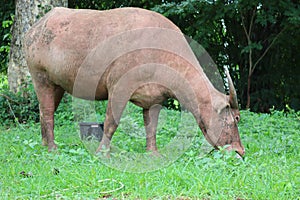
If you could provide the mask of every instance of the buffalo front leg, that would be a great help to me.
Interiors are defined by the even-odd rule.
[[[106,156],[109,157],[110,143],[114,133],[118,126],[119,120],[120,122],[121,115],[125,107],[126,103],[126,102],[120,106],[119,106],[115,109],[113,109],[112,102],[109,100],[108,102],[104,124],[104,131],[101,142],[100,142],[99,146],[96,151],[96,153],[101,152],[107,153],[106,154]]]
[[[149,109],[144,109],[143,112],[144,122],[146,133],[146,139],[147,151],[150,151],[155,154],[158,154],[156,142],[156,131],[158,123],[158,117],[162,106],[158,104],[155,105],[154,105]]]

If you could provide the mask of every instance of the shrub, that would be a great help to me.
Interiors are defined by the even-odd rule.
[[[0,31],[0,73],[7,73],[7,65],[9,57],[10,46],[11,36],[11,28],[13,24],[14,19],[15,5],[15,1],[11,1],[5,0],[2,4],[0,8],[0,18],[2,22],[0,25],[1,26]]]
[[[8,126],[16,122],[20,123],[35,122],[39,122],[39,103],[35,92],[32,84],[28,84],[27,88],[23,89],[17,93],[10,92],[8,84],[7,76],[0,74],[0,107],[2,108],[0,111],[0,120],[4,126]],[[55,114],[55,118],[58,124],[62,124],[67,123],[74,120],[73,112],[72,107],[72,99],[71,95],[65,94]],[[24,98],[23,94],[27,94]]]
[[[6,76],[1,75],[3,76],[0,76],[0,87],[1,85],[0,94],[0,107],[2,108],[0,112],[0,120],[3,124],[3,125],[7,126],[13,123],[14,122],[25,123],[29,121],[32,121],[37,122],[39,119],[39,111],[37,98],[33,88],[32,84],[27,88],[22,90],[17,93],[14,93],[10,91],[8,85]],[[25,93],[28,94],[28,97],[22,97],[24,96],[20,95]]]

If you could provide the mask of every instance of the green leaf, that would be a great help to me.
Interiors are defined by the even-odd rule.
[[[250,49],[255,50],[255,49],[258,50],[262,50],[263,46],[259,43],[261,42],[257,43],[253,42],[255,43],[252,43],[249,45],[243,48],[241,52],[242,54],[245,53],[249,53],[250,51]]]

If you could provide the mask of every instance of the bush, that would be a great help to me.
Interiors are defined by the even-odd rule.
[[[39,119],[39,112],[38,101],[32,85],[32,84],[27,88],[15,94],[10,91],[8,85],[6,76],[2,75],[0,77],[0,107],[2,108],[0,112],[0,120],[4,126],[8,126],[14,122],[25,123],[31,121],[37,122]],[[26,99],[24,96],[20,95],[25,93],[29,95]]]
[[[0,107],[2,108],[0,111],[0,120],[4,126],[8,126],[16,122],[20,123],[35,122],[39,122],[39,104],[34,88],[32,84],[28,84],[27,88],[22,90],[17,93],[10,92],[8,84],[7,76],[0,74]],[[58,124],[63,124],[70,121],[74,120],[72,109],[72,99],[71,95],[65,94],[55,114],[55,118]],[[26,97],[22,96],[26,93]]]
[[[15,8],[15,1],[4,0],[4,3],[2,0],[2,4],[0,7],[0,16],[1,22],[0,27],[1,25],[0,32],[0,73],[7,73],[7,66],[9,55],[10,48],[11,32],[11,27],[13,24]]]

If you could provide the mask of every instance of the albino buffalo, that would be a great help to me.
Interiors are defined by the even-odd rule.
[[[27,33],[25,39],[25,50],[26,58],[37,96],[40,104],[40,119],[43,145],[48,145],[49,151],[57,147],[54,141],[54,113],[58,106],[64,93],[67,92],[76,97],[91,100],[108,100],[103,136],[98,151],[104,147],[109,148],[112,137],[117,127],[125,105],[129,101],[143,108],[143,114],[146,131],[147,150],[156,152],[156,129],[161,105],[168,98],[178,99],[185,108],[192,113],[204,135],[210,144],[216,148],[229,144],[229,148],[244,156],[244,148],[241,143],[237,125],[240,118],[235,90],[228,71],[226,71],[230,90],[230,94],[226,95],[215,89],[203,71],[179,28],[166,18],[158,13],[138,8],[122,8],[105,11],[81,10],[62,8],[54,8],[36,23]]]

